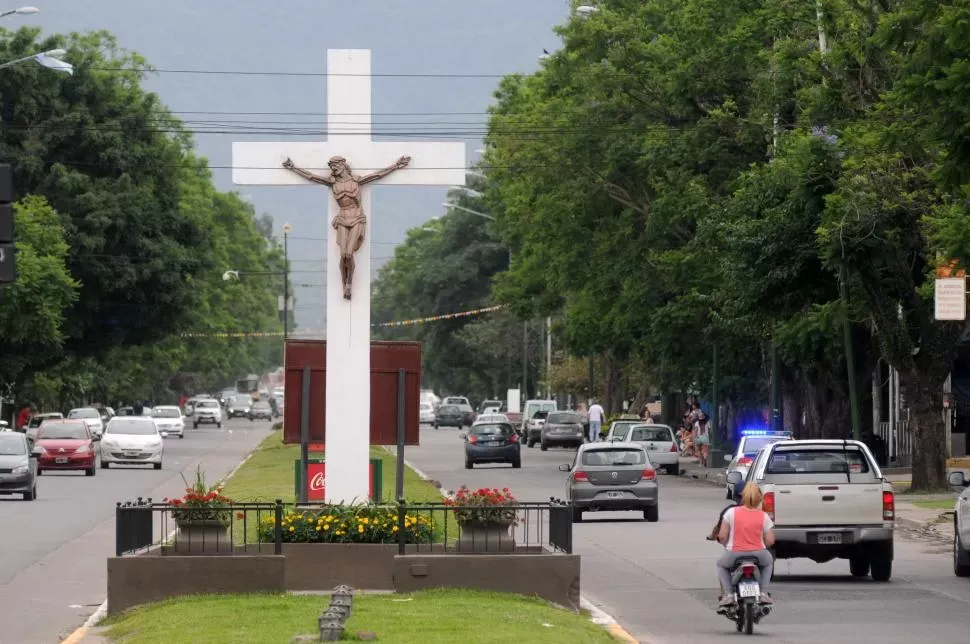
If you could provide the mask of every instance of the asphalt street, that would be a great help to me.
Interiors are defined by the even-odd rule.
[[[222,429],[202,427],[196,430],[187,427],[185,439],[166,438],[162,469],[157,471],[148,466],[112,466],[107,470],[99,469],[95,477],[85,477],[83,472],[46,473],[38,479],[38,499],[32,502],[21,501],[19,495],[0,497],[0,644],[52,644],[69,634],[92,614],[105,598],[106,558],[114,555],[114,510],[116,503],[140,497],[158,499],[183,494],[185,485],[181,475],[192,482],[199,466],[205,473],[207,482],[215,483],[226,475],[270,433],[270,423],[236,419],[225,423]]]
[[[574,525],[574,551],[582,556],[582,595],[614,617],[635,639],[653,644],[704,644],[728,641],[739,637],[732,622],[714,613],[718,591],[714,564],[722,547],[705,539],[725,503],[722,489],[690,478],[660,475],[660,523],[644,523],[635,513],[587,513],[585,522]],[[846,560],[819,564],[804,559],[780,561],[772,590],[777,609],[755,629],[761,640],[780,644],[853,643],[864,641],[909,644],[915,639],[928,642],[965,642],[970,635],[970,580],[956,578],[952,573],[950,543],[927,540],[897,530],[894,575],[889,584],[851,578]],[[441,482],[444,490],[454,490],[464,484],[470,487],[507,487],[522,501],[546,501],[550,496],[565,498],[565,476],[556,466],[572,461],[573,450],[523,448],[522,468],[516,471],[507,465],[479,465],[470,471],[464,469],[463,446],[457,430],[422,428],[420,446],[406,448],[405,459],[428,476]]]

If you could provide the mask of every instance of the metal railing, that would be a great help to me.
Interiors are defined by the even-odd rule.
[[[186,512],[184,508],[165,502],[161,503],[139,497],[136,501],[116,503],[116,557],[131,554],[144,554],[155,551],[159,554],[200,555],[242,555],[262,552],[282,555],[282,519],[285,506],[281,500],[271,503],[233,503],[219,510],[218,516],[204,516],[212,512],[193,510],[187,512],[196,514],[188,521],[179,521],[173,513]]]
[[[896,429],[895,434],[890,422],[879,422],[876,433],[883,440],[887,447],[887,459],[890,464],[911,464],[912,452],[912,435],[909,422],[905,420],[896,422]]]
[[[274,503],[234,503],[219,509],[217,517],[207,510],[189,510],[171,503],[139,498],[133,502],[118,503],[116,509],[116,556],[136,554],[211,555],[282,554],[285,543],[360,543],[397,545],[399,554],[515,553],[534,554],[551,551],[572,554],[573,519],[571,506],[554,498],[547,502],[510,504],[499,509],[436,503],[419,504],[407,503],[353,506],[291,505],[278,500]],[[497,513],[502,514],[501,521],[467,521],[469,515],[487,518]]]

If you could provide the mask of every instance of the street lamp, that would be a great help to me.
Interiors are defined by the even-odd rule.
[[[0,64],[0,69],[8,68],[18,64],[32,60],[43,66],[53,70],[73,75],[73,65],[58,58],[66,54],[66,51],[62,49],[54,49],[10,61]]]
[[[458,186],[457,189],[473,197],[478,198],[482,198],[484,195],[480,192],[470,188],[463,186]]]
[[[464,212],[493,221],[496,219],[490,215],[466,208],[453,202],[444,202],[442,205],[446,207]]]
[[[588,5],[582,5],[577,7],[575,11],[577,14],[584,18],[588,18],[592,14],[599,12],[599,8],[594,6]]]
[[[16,9],[0,11],[0,17],[5,17],[16,14],[19,15],[26,15],[35,14],[40,11],[37,7],[29,6],[25,6]]]

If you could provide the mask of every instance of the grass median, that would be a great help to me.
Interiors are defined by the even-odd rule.
[[[591,623],[585,615],[568,612],[538,600],[515,595],[449,589],[424,591],[407,595],[362,595],[354,598],[352,614],[345,631],[345,640],[358,641],[357,632],[375,633],[378,642],[437,644],[460,642],[467,644],[526,642],[530,644],[597,644],[617,641],[606,630]],[[298,634],[313,633],[317,628],[317,618],[329,600],[320,596],[242,595],[204,595],[170,600],[134,609],[103,622],[104,629],[100,634],[119,644],[154,644],[158,642],[178,642],[182,644],[227,644],[239,642],[250,644],[279,644]]]

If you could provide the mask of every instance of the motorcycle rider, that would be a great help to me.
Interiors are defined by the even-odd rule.
[[[773,567],[773,558],[768,549],[775,544],[774,522],[761,508],[763,495],[760,488],[751,481],[743,489],[740,505],[728,508],[723,514],[722,520],[718,531],[717,540],[725,546],[725,551],[717,561],[717,570],[722,591],[717,612],[722,612],[734,603],[731,574],[739,559],[748,557],[757,559],[761,574],[761,594],[760,601],[765,604],[774,603],[766,590],[771,578]]]

